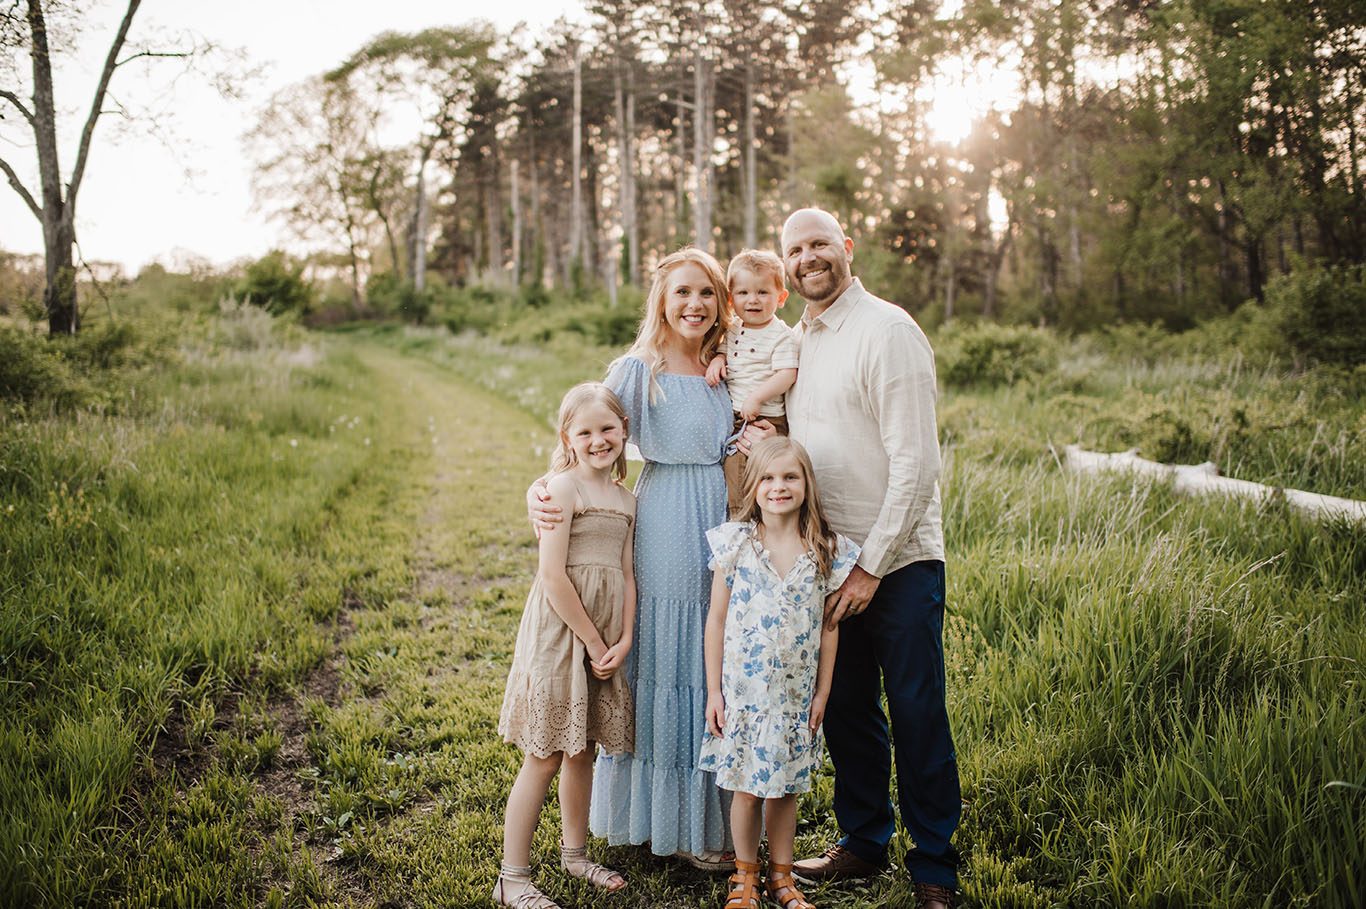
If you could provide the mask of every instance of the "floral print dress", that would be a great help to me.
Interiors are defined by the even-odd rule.
[[[808,725],[816,681],[824,603],[827,593],[839,587],[854,567],[859,547],[840,534],[829,578],[819,580],[811,554],[800,555],[785,577],[780,577],[758,539],[754,523],[729,522],[707,531],[712,570],[724,572],[731,593],[725,626],[722,671],[725,724],[720,738],[708,734],[702,745],[700,768],[716,773],[719,787],[768,799],[809,790],[819,753]]]

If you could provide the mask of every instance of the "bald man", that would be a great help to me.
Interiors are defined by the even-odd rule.
[[[945,594],[943,541],[939,489],[940,461],[935,411],[937,393],[932,349],[923,331],[903,309],[869,293],[851,273],[854,245],[832,214],[804,208],[792,214],[783,228],[781,253],[789,283],[807,302],[799,327],[801,350],[796,383],[786,397],[790,434],[808,449],[831,526],[863,546],[857,568],[826,603],[826,620],[842,627],[824,729],[835,771],[834,810],[844,836],[820,856],[795,863],[796,874],[809,883],[863,877],[885,866],[895,821],[890,789],[893,750],[880,700],[885,687],[893,735],[901,822],[915,843],[904,859],[915,882],[917,907],[952,907],[956,890],[958,855],[951,842],[961,809],[957,764],[945,704],[942,628]],[[746,444],[767,434],[761,421],[746,431]]]

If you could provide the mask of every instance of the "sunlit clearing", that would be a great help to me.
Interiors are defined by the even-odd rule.
[[[999,62],[985,61],[971,62],[960,57],[947,58],[937,67],[933,78],[917,92],[918,98],[929,105],[925,121],[932,139],[955,145],[967,138],[976,123],[992,110],[1004,111],[1016,109],[1020,97],[1017,74],[1013,67],[1003,67]]]

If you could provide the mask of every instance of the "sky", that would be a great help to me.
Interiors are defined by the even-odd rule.
[[[100,118],[77,203],[77,233],[81,253],[91,262],[117,262],[130,276],[153,261],[178,270],[200,259],[218,267],[292,243],[286,228],[255,208],[251,190],[252,163],[245,153],[242,136],[254,126],[264,101],[281,88],[334,67],[373,35],[385,30],[410,31],[483,19],[505,32],[524,22],[532,34],[562,16],[585,19],[579,0],[445,0],[234,0],[151,0],[142,4],[130,34],[129,44],[155,37],[154,47],[176,49],[192,42],[187,33],[241,53],[244,63],[234,69],[256,73],[234,83],[238,98],[223,98],[206,75],[188,72],[179,60],[141,60],[117,71],[110,90],[112,100],[154,114],[130,120],[111,112]],[[64,175],[69,174],[79,133],[112,35],[124,7],[120,0],[86,0],[85,30],[75,52],[53,62],[60,123],[59,152]],[[997,74],[974,72],[960,65],[923,88],[934,101],[929,124],[940,138],[953,142],[965,135],[972,119],[1009,92]],[[43,249],[40,224],[6,182],[0,184],[0,250],[37,254]],[[0,151],[37,197],[36,160],[24,124],[7,109],[0,125]],[[872,103],[870,71],[849,73],[855,99]]]
[[[172,37],[158,46],[184,46],[174,38],[188,31],[219,45],[243,51],[248,67],[261,67],[258,75],[237,86],[242,97],[226,101],[205,77],[189,72],[177,60],[156,60],[120,68],[111,84],[110,95],[130,106],[156,109],[158,130],[108,114],[100,118],[77,202],[77,233],[83,255],[89,260],[119,263],[131,274],[152,261],[180,267],[196,256],[219,266],[244,257],[256,257],[287,240],[285,229],[254,210],[250,184],[251,162],[245,158],[242,140],[265,100],[278,89],[332,68],[376,33],[386,30],[407,31],[484,19],[505,32],[522,21],[534,30],[564,15],[581,18],[581,4],[570,0],[503,0],[493,3],[464,0],[233,0],[150,0],[141,4],[128,42],[157,33]],[[64,175],[70,174],[76,144],[107,49],[125,4],[112,0],[88,0],[85,28],[76,53],[54,64],[55,93],[62,127],[58,151]],[[0,180],[0,250],[38,254],[42,249],[41,225],[7,183]],[[0,137],[0,155],[14,167],[37,198],[37,164],[28,136],[8,109]]]

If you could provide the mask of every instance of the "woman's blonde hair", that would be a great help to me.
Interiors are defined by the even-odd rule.
[[[623,444],[621,452],[612,465],[611,474],[616,481],[624,480],[627,474],[626,451],[624,437],[629,434],[629,419],[624,406],[618,396],[607,386],[600,382],[585,382],[574,386],[563,396],[558,415],[558,441],[551,458],[551,471],[555,473],[564,472],[576,466],[579,460],[568,441],[568,430],[578,412],[587,405],[597,403],[604,405],[623,422]]]
[[[798,514],[798,532],[804,548],[812,554],[820,578],[828,578],[836,552],[836,535],[829,525],[822,510],[813,467],[808,454],[802,445],[785,436],[774,436],[763,440],[752,448],[743,477],[743,502],[732,519],[762,523],[763,515],[757,501],[760,479],[773,461],[781,455],[788,454],[794,455],[803,472],[805,481],[805,497]]]
[[[716,259],[704,250],[689,246],[678,250],[661,260],[654,270],[637,336],[626,356],[634,355],[651,363],[650,402],[655,402],[657,387],[656,378],[665,367],[664,346],[668,331],[665,313],[665,300],[669,274],[682,265],[690,263],[698,266],[704,271],[715,295],[717,319],[704,337],[699,354],[699,362],[707,366],[716,353],[730,323],[729,308],[726,304],[728,291],[724,272]]]

